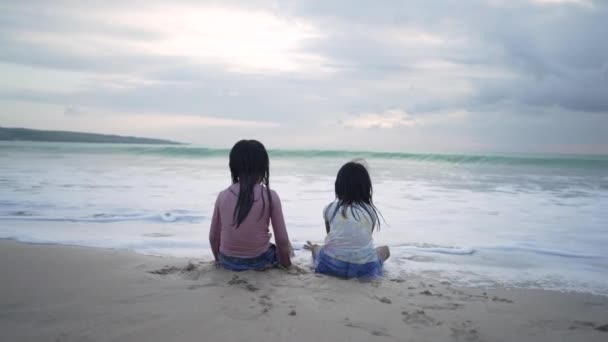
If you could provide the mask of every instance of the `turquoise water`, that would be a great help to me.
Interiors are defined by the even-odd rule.
[[[357,158],[364,158],[374,179],[374,199],[387,221],[375,236],[376,242],[389,245],[394,252],[386,265],[389,273],[411,272],[464,285],[534,287],[608,294],[608,156],[432,154],[308,150],[304,151],[271,150],[271,185],[281,196],[290,237],[297,248],[306,240],[322,241],[325,234],[320,210],[333,199],[333,184],[336,172],[344,162]],[[215,195],[229,184],[228,150],[189,146],[172,146],[4,142],[0,146],[0,237],[35,243],[52,243],[128,249],[147,254],[211,258],[206,236]],[[307,252],[297,251],[296,261],[303,264],[310,262]]]
[[[468,164],[526,165],[581,168],[594,168],[608,170],[608,156],[596,155],[573,155],[503,154],[448,154],[426,153],[383,152],[361,151],[319,150],[291,150],[269,149],[270,157],[283,158],[331,158],[352,159],[356,158],[369,159],[383,159],[406,160],[441,163]],[[153,155],[178,158],[209,158],[225,156],[229,154],[229,149],[217,149],[186,145],[177,146],[103,144],[53,143],[49,143],[42,145],[38,143],[10,142],[0,143],[0,150],[15,151],[34,151],[52,153],[95,153]]]

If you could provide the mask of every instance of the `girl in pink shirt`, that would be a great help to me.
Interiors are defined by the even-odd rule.
[[[269,188],[269,160],[267,152],[263,144],[255,140],[241,140],[235,144],[230,153],[229,164],[233,184],[219,194],[216,201],[211,223],[209,237],[211,248],[217,263],[225,268],[237,271],[252,270],[261,270],[271,267],[279,266],[287,267],[291,266],[290,255],[290,244],[284,221],[280,199],[276,192]],[[271,234],[269,228],[271,223],[276,245],[270,242]]]

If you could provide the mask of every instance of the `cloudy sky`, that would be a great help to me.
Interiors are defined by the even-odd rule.
[[[258,138],[271,148],[313,148],[448,152],[515,152],[608,153],[608,0],[469,0],[355,1],[351,0],[197,1],[20,1],[0,0],[0,126],[71,130],[165,138],[216,147],[228,147],[240,138]]]

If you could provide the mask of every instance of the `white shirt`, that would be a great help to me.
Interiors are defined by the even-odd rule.
[[[372,231],[373,224],[377,221],[377,217],[373,216],[374,212],[368,206],[368,211],[358,205],[341,207],[336,211],[336,207],[339,201],[334,201],[327,206],[324,211],[324,218],[326,222],[329,222],[330,230],[326,238],[323,248],[326,254],[336,259],[350,263],[361,264],[377,261],[378,257],[373,244]],[[346,208],[344,215],[343,214],[343,208]]]

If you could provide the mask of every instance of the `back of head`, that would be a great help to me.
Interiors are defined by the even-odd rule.
[[[256,185],[261,184],[265,184],[268,193],[269,207],[271,206],[271,201],[269,185],[269,159],[268,154],[263,144],[256,140],[239,140],[233,147],[230,152],[229,161],[229,167],[231,172],[232,184],[238,183],[240,188],[238,200],[234,213],[234,217],[237,229],[248,215],[254,202],[254,196],[253,191]],[[265,203],[264,196],[262,196],[263,206],[262,216],[265,209]]]
[[[373,190],[371,178],[366,168],[361,162],[356,161],[352,161],[343,165],[338,172],[335,183],[335,194],[338,201],[338,205],[336,211],[341,207],[344,216],[349,205],[353,211],[353,206],[359,206],[368,213],[373,223],[372,231],[376,224],[380,225],[378,219],[379,213],[373,202]]]
[[[370,175],[364,165],[354,160],[343,165],[338,172],[335,183],[335,194],[338,199],[345,204],[349,205],[354,204],[371,204],[373,191]]]
[[[247,182],[251,177],[251,182],[260,182],[268,175],[269,169],[269,160],[267,152],[263,144],[255,140],[239,140],[233,147],[230,152],[229,161],[229,165],[231,173],[232,181],[234,183],[241,181]]]

